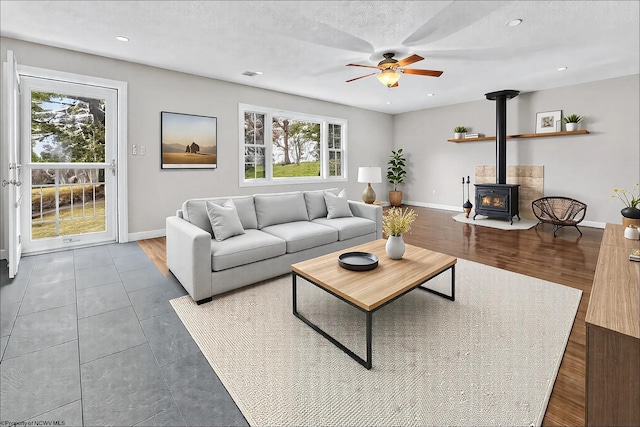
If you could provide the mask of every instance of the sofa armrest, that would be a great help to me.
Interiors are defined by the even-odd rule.
[[[350,209],[354,216],[356,216],[372,220],[372,221],[376,222],[376,233],[377,239],[382,239],[382,207],[378,205],[366,204],[362,202],[354,201],[349,200],[349,205]]]
[[[174,216],[166,218],[166,254],[168,267],[195,301],[200,301],[212,296],[211,236],[209,233],[183,219]]]

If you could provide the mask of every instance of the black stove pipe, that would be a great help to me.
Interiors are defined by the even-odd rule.
[[[519,94],[519,91],[513,90],[502,90],[485,94],[486,99],[496,101],[496,184],[506,184],[506,168],[507,166],[506,155],[507,123],[506,116],[507,111],[506,106],[506,101],[515,97]]]

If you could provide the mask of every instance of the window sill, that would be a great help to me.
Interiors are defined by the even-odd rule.
[[[239,187],[251,187],[274,186],[305,184],[318,184],[340,182],[345,182],[349,180],[343,177],[335,178],[308,178],[304,177],[302,178],[277,178],[270,180],[262,180],[242,181],[239,183]]]

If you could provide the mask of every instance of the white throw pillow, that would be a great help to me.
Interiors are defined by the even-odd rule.
[[[233,200],[229,199],[221,206],[209,201],[206,202],[206,208],[213,231],[214,237],[217,241],[222,241],[230,237],[246,233],[239,218],[238,213]]]
[[[339,218],[344,217],[352,217],[353,215],[349,207],[348,201],[345,190],[342,190],[338,196],[335,195],[330,192],[325,192],[324,195],[325,201],[327,208],[328,213],[327,215],[327,219]]]

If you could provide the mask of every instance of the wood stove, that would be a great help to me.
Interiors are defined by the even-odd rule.
[[[512,225],[514,216],[520,220],[518,203],[519,195],[519,185],[515,184],[475,184],[476,190],[476,207],[474,217],[477,215],[483,215],[489,217],[499,217],[508,219]]]
[[[509,219],[512,225],[514,216],[520,220],[518,202],[519,204],[519,185],[515,184],[506,184],[506,101],[517,96],[520,91],[510,90],[504,90],[485,94],[486,99],[496,101],[496,184],[475,184],[476,190],[476,205],[474,219],[476,215],[482,215],[490,217],[501,217]]]

